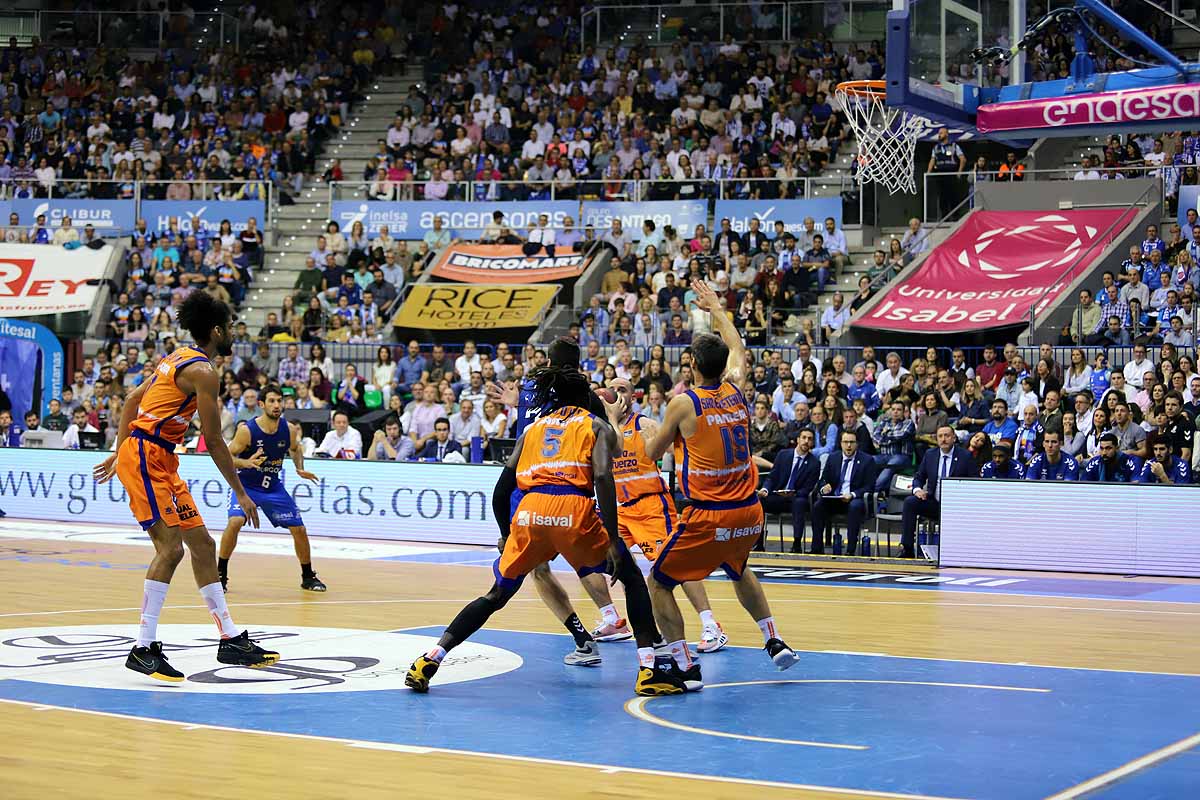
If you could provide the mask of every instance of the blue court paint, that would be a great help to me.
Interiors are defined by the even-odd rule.
[[[687,731],[650,723],[627,712],[635,674],[635,650],[628,644],[601,645],[605,663],[597,669],[568,668],[560,662],[571,641],[564,635],[483,630],[475,640],[520,654],[525,663],[514,671],[474,681],[433,686],[428,696],[399,691],[228,695],[162,692],[83,688],[13,679],[0,681],[0,697],[189,723],[551,759],[580,763],[851,789],[993,800],[1026,800],[1059,792],[1200,731],[1200,676],[1080,670],[806,652],[799,666],[778,674],[760,649],[732,648],[702,659],[707,688],[702,694],[647,700],[644,710]],[[1113,787],[1111,797],[1183,797],[1196,788],[1194,751],[1154,766]],[[843,750],[715,736],[704,732],[851,745],[867,749]],[[119,660],[80,665],[81,669],[121,670]],[[440,627],[403,632],[436,637]],[[714,684],[756,682],[722,688]]]

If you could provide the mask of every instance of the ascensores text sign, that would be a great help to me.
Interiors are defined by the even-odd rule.
[[[536,284],[518,285],[453,284],[415,284],[394,320],[394,326],[402,328],[451,330],[536,326],[544,309],[553,299],[559,287],[555,285]]]
[[[433,276],[456,281],[477,282],[533,283],[577,277],[584,270],[584,255],[569,251],[561,252],[552,257],[547,255],[527,256],[523,253],[521,247],[513,245],[453,245],[442,253],[433,268]]]

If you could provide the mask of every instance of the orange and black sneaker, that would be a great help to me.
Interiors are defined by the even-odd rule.
[[[405,678],[405,685],[419,693],[427,693],[429,689],[429,681],[436,673],[439,667],[439,663],[423,655],[412,664]]]
[[[132,648],[126,662],[126,667],[134,671],[164,682],[183,682],[185,675],[169,665],[168,660],[162,650],[162,643],[157,641],[151,643],[147,646],[136,646]]]

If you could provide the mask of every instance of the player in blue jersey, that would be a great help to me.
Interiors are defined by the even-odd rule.
[[[1063,454],[1061,448],[1063,435],[1060,431],[1054,430],[1043,433],[1043,451],[1034,455],[1025,467],[1025,479],[1032,481],[1077,481],[1079,477],[1079,464],[1073,457]]]
[[[283,462],[285,455],[290,455],[299,478],[316,482],[318,476],[304,469],[303,449],[300,443],[300,428],[283,419],[282,393],[278,387],[270,386],[263,391],[260,401],[263,411],[259,417],[238,424],[233,439],[228,445],[240,478],[247,493],[273,526],[287,528],[293,537],[295,551],[301,565],[301,589],[323,593],[327,588],[312,569],[309,540],[299,510],[284,484]],[[245,514],[232,493],[229,498],[228,523],[221,540],[218,563],[218,571],[223,588],[228,591],[228,563],[236,546],[238,534],[245,522]]]

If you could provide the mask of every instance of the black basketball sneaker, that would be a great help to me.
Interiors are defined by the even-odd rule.
[[[182,682],[185,678],[184,674],[173,668],[162,650],[162,643],[158,641],[151,643],[147,646],[134,646],[127,657],[126,668],[164,682]]]
[[[220,663],[243,666],[253,668],[259,668],[272,665],[279,661],[279,653],[266,650],[249,638],[247,630],[237,636],[221,640],[218,648],[217,659]]]

